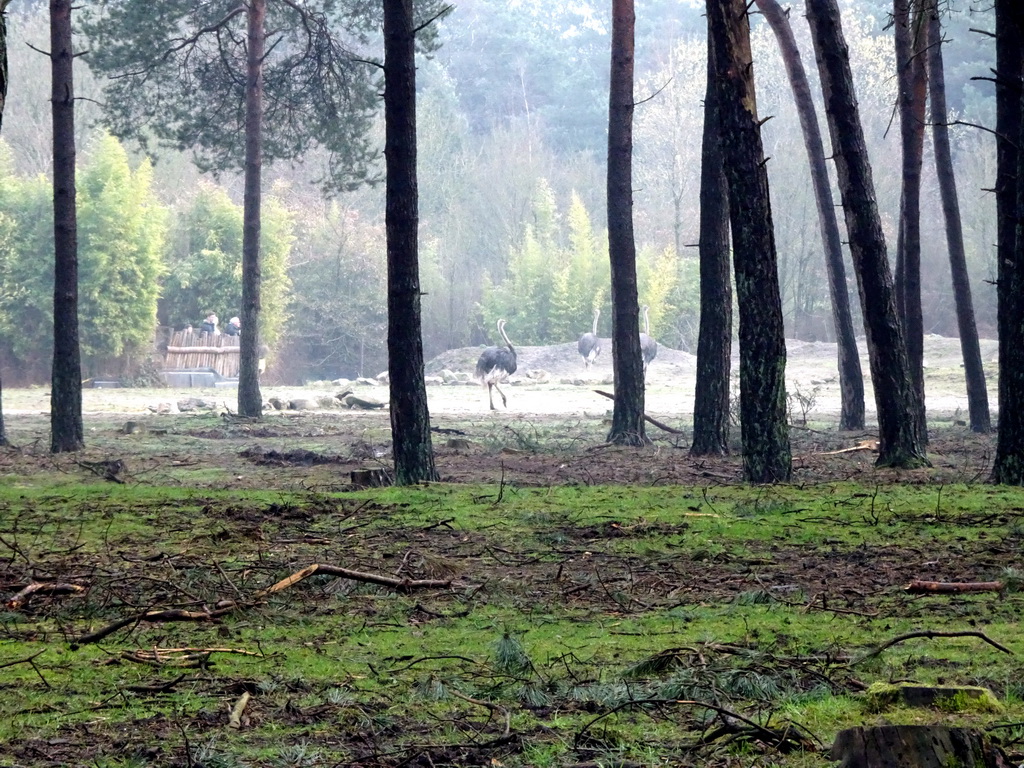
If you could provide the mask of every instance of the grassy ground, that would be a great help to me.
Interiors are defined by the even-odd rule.
[[[873,433],[839,433],[831,420],[835,396],[818,350],[793,369],[808,402],[793,405],[794,483],[770,488],[743,485],[740,457],[688,457],[693,367],[661,357],[648,391],[651,412],[682,435],[651,429],[652,448],[624,449],[603,445],[608,403],[586,385],[524,382],[510,391],[510,410],[489,414],[479,388],[430,387],[435,454],[443,482],[409,489],[355,489],[349,471],[388,466],[390,431],[387,411],[272,410],[258,423],[232,417],[233,391],[85,390],[86,449],[72,456],[47,453],[48,393],[41,389],[3,391],[11,447],[0,456],[0,766],[575,766],[825,766],[835,733],[852,725],[939,723],[980,728],[999,740],[1015,765],[1024,761],[1023,592],[1024,490],[986,485],[994,441],[966,430],[956,397],[930,381],[931,467],[902,473],[874,468]],[[1001,702],[994,710],[950,696],[927,708],[880,704],[866,693],[870,685],[898,682],[987,685]],[[1002,592],[919,596],[904,589],[914,579],[951,582],[1003,581]],[[332,392],[268,391],[267,397],[333,399]],[[184,398],[199,399],[197,410],[163,415],[156,412]],[[315,564],[329,567],[299,580],[287,578]],[[579,366],[567,344],[563,364]]]
[[[200,482],[109,482],[57,461],[0,488],[0,576],[6,600],[27,584],[43,581],[83,587],[74,594],[34,594],[0,616],[0,765],[379,766],[828,765],[827,750],[837,730],[860,724],[937,722],[992,729],[1019,763],[1024,712],[1019,554],[1024,531],[1024,491],[980,485],[911,485],[832,482],[765,488],[717,484],[658,486],[438,484],[423,488],[331,491],[217,489]],[[1002,702],[997,712],[945,702],[934,708],[871,708],[863,690],[879,681],[987,685]],[[1007,582],[1003,593],[916,597],[903,589],[911,579]],[[396,587],[318,573],[268,594],[262,591],[314,562],[400,579]],[[911,638],[872,654],[884,642],[921,631],[943,634]],[[424,578],[449,582],[443,587],[415,587]],[[235,728],[229,717],[245,696]],[[89,634],[122,623],[100,639]],[[195,464],[174,471],[206,471]]]

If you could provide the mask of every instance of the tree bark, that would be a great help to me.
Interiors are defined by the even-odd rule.
[[[7,40],[7,27],[6,10],[11,0],[0,0],[0,129],[2,129],[3,117],[8,89],[8,63]],[[0,384],[0,446],[5,446],[9,444],[5,428],[2,405],[2,384]]]
[[[8,50],[7,35],[8,37],[6,10],[12,0],[0,0],[0,130],[2,130],[3,119],[8,91]]]
[[[6,446],[10,444],[6,433],[5,422],[3,417],[2,402],[2,382],[0,382],[0,446]]]
[[[808,80],[788,17],[776,0],[756,0],[757,5],[775,34],[787,72],[799,117],[813,185],[827,273],[838,352],[838,367],[841,397],[840,430],[863,430],[865,426],[865,401],[863,379],[848,292],[841,240],[820,128]]]
[[[921,300],[921,246],[920,223],[921,175],[923,163],[924,131],[926,100],[926,72],[924,64],[925,31],[921,0],[894,0],[894,28],[902,157],[901,198],[897,250],[895,287],[897,308],[903,328],[911,381],[915,395],[913,404],[917,428],[923,445],[927,444],[923,367],[923,316]]]
[[[697,354],[697,376],[695,393],[693,442],[690,451],[693,456],[728,454],[729,433],[732,316],[731,263],[729,245],[728,187],[724,172],[719,132],[719,108],[715,58],[709,33],[700,190],[700,225],[699,248],[700,292],[700,319]]]
[[[72,0],[50,0],[53,143],[53,197],[55,252],[54,296],[54,345],[51,387],[51,453],[78,451],[85,445],[82,416],[81,365],[78,320],[78,284],[74,110],[72,30],[71,20]]]
[[[733,260],[739,311],[741,426],[745,478],[751,482],[779,482],[788,480],[791,473],[791,454],[786,416],[785,373],[786,352],[782,308],[766,164],[760,134],[760,122],[757,115],[746,0],[708,1],[706,10],[716,65],[722,149],[728,192],[733,243]]]
[[[432,447],[425,381],[421,328],[421,295],[418,259],[418,199],[417,178],[415,40],[412,0],[384,0],[386,209],[388,280],[388,341],[392,437],[396,484],[405,485],[438,479]]]
[[[1022,47],[1024,43],[1024,6],[1017,0],[995,0],[996,51],[996,104],[997,166],[996,189],[997,223],[997,281],[999,352],[999,397],[997,445],[992,477],[994,482],[1024,486],[1024,409],[1019,406],[1024,400],[1024,246],[1024,235],[1019,227],[1024,217],[1024,176],[1019,169],[1024,156],[1020,149],[1024,111],[1022,80]]]
[[[632,126],[634,107],[633,79],[635,14],[633,0],[612,0],[612,24],[607,172],[607,209],[612,305],[612,353],[615,390],[612,424],[607,440],[614,444],[638,446],[648,444],[644,420],[645,397],[643,363],[640,345],[639,309],[632,207]]]
[[[933,142],[936,168],[944,218],[959,336],[964,364],[970,426],[973,432],[988,433],[991,427],[986,380],[983,366],[967,265],[958,196],[950,146],[945,88],[941,21],[936,0],[928,0],[927,14],[928,30],[926,62],[927,66]]]
[[[262,199],[261,186],[263,143],[263,62],[266,38],[266,0],[250,0],[248,7],[245,137],[245,151],[243,209],[242,284],[241,329],[239,357],[238,410],[240,416],[262,418],[262,398],[259,381],[259,328],[261,304],[261,211]]]
[[[902,330],[897,316],[893,286],[865,143],[854,92],[848,50],[842,32],[837,0],[821,0],[807,5],[808,16],[820,74],[854,268],[858,283],[867,339],[870,366],[879,423],[879,465],[907,468],[927,464],[913,405],[913,394]]]

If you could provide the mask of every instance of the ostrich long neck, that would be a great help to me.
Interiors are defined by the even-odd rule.
[[[644,315],[645,333],[649,336],[649,312],[648,307],[644,306]]]
[[[598,322],[600,314],[600,309],[595,310],[592,331],[592,333],[595,337],[597,334]]]
[[[504,324],[499,324],[498,329],[500,334],[511,352],[515,355],[515,351],[513,346],[504,330]]]

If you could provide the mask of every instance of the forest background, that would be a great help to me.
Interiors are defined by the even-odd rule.
[[[590,328],[593,308],[603,308],[601,334],[610,335],[609,268],[604,213],[609,41],[609,21],[603,8],[560,0],[461,0],[439,28],[441,48],[419,61],[418,88],[424,353],[428,359],[449,349],[488,343],[500,316],[517,344],[564,344]],[[209,309],[225,320],[238,313],[241,294],[241,177],[200,173],[188,153],[152,147],[150,156],[113,138],[102,127],[103,95],[84,55],[78,67],[80,317],[84,375],[143,379],[157,326],[197,325]],[[319,184],[328,159],[314,152],[297,164],[275,164],[265,170],[262,337],[272,349],[269,379],[280,384],[373,374],[386,369],[386,266],[383,185],[366,185],[325,198]],[[635,209],[641,305],[650,305],[651,334],[672,348],[695,351],[699,306],[697,250],[706,39],[702,4],[681,0],[637,0],[637,100],[635,135]],[[9,11],[11,82],[0,159],[0,359],[6,385],[46,382],[52,357],[52,236],[49,77],[40,50],[48,46],[46,3],[23,2]],[[787,337],[833,341],[825,266],[806,157],[785,71],[768,25],[755,14],[752,31],[760,114],[773,116],[762,128],[770,178]],[[890,13],[880,0],[848,0],[841,5],[886,237],[895,244],[900,195],[899,132],[894,119],[896,84]],[[995,142],[991,133],[957,124],[951,134],[979,331],[984,338],[995,336],[995,202]],[[979,80],[995,65],[992,41],[969,29],[991,27],[990,14],[960,2],[944,21],[948,100],[955,120],[992,126],[995,108],[991,85]],[[922,287],[925,332],[955,336],[956,322],[937,190],[927,140],[922,209]],[[801,3],[790,12],[809,74],[816,79]],[[383,146],[382,117],[373,124],[374,143]]]

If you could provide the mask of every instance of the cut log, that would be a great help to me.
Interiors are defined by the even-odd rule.
[[[831,750],[831,758],[843,768],[947,768],[954,765],[963,768],[1011,768],[1011,764],[1002,752],[977,731],[961,728],[951,728],[939,725],[907,725],[851,728],[838,733]]]
[[[941,582],[913,580],[905,587],[905,591],[910,594],[949,594],[979,592],[1001,592],[1004,588],[1004,583],[999,581],[989,582]]]

